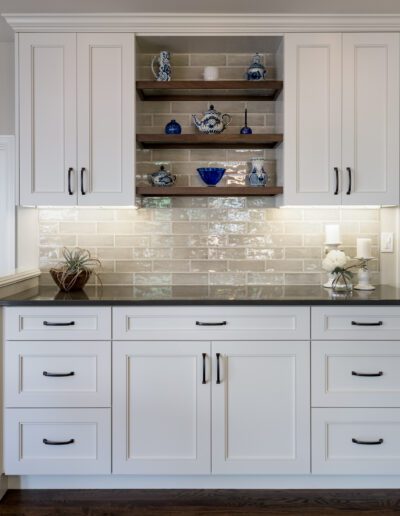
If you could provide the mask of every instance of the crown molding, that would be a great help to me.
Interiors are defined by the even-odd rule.
[[[141,34],[177,34],[182,35],[205,34],[243,35],[280,34],[287,32],[342,32],[361,31],[376,32],[400,30],[400,14],[382,15],[364,15],[360,14],[342,15],[296,14],[245,14],[241,13],[231,14],[220,13],[216,14],[192,13],[90,13],[56,14],[52,13],[18,14],[2,14],[9,25],[17,32],[135,32]]]

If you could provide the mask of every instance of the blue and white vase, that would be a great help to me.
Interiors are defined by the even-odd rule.
[[[253,57],[250,65],[246,73],[246,77],[248,81],[259,81],[264,79],[266,75],[266,70],[261,61],[261,56],[257,52]]]
[[[169,51],[161,51],[159,56],[154,56],[152,60],[151,65],[152,72],[157,81],[171,81],[171,72],[170,55]],[[158,64],[158,72],[155,71],[154,66],[155,62],[159,63]]]
[[[251,159],[251,169],[248,176],[249,185],[257,187],[266,185],[268,178],[267,173],[264,168],[264,159],[259,157],[255,157]]]
[[[176,120],[172,119],[165,127],[165,134],[181,134],[182,130],[181,126]]]

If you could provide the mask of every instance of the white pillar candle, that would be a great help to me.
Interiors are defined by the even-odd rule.
[[[357,258],[371,258],[371,239],[367,238],[357,238]]]
[[[325,226],[325,244],[331,245],[334,244],[340,244],[341,242],[340,233],[340,229],[338,224],[329,224]]]

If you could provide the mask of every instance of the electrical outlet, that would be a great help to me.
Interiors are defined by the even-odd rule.
[[[393,242],[394,234],[391,232],[383,232],[381,233],[380,252],[385,253],[392,253],[393,251]]]

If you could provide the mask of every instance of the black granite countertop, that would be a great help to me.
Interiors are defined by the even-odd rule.
[[[54,287],[39,287],[21,292],[17,294],[0,299],[0,306],[84,306],[97,305],[101,306],[122,305],[150,306],[182,305],[400,305],[400,289],[388,286],[379,286],[373,291],[360,291],[356,290],[347,294],[334,294],[332,290],[317,286],[216,286],[129,286],[87,287],[82,291],[67,293],[60,292]]]

